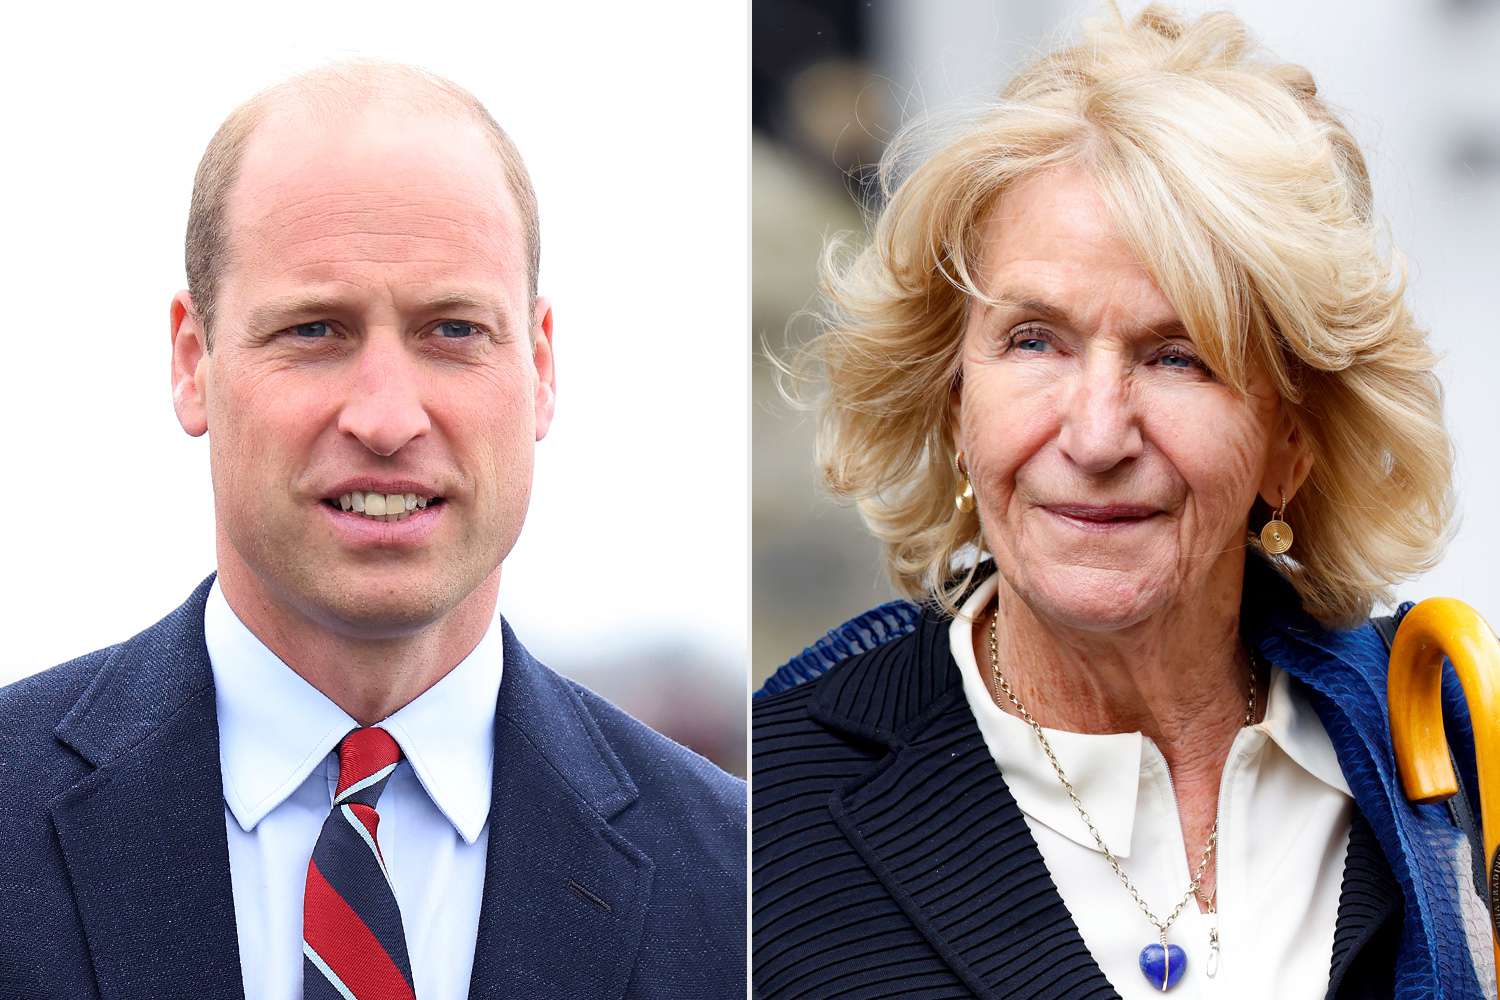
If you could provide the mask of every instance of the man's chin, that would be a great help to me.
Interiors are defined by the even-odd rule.
[[[434,587],[424,584],[402,585],[358,578],[345,584],[319,587],[315,593],[308,595],[308,616],[330,631],[353,638],[381,639],[402,637],[416,633],[443,619],[458,602],[450,596],[448,587]]]

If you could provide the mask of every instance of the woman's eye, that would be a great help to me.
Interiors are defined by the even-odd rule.
[[[459,321],[443,321],[436,328],[440,336],[446,339],[460,339],[477,334],[478,329],[475,324]]]
[[[1194,369],[1206,371],[1206,366],[1194,356],[1182,352],[1170,351],[1158,356],[1157,362],[1164,367],[1192,370]]]
[[[296,325],[290,328],[290,332],[297,337],[305,339],[320,339],[331,331],[330,325],[322,321],[315,321]]]
[[[1044,352],[1050,348],[1049,341],[1042,335],[1041,331],[1031,330],[1020,330],[1011,334],[1008,341],[1009,348],[1027,352],[1038,353]]]

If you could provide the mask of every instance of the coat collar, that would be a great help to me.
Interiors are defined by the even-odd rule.
[[[860,777],[839,788],[828,803],[834,822],[918,930],[975,996],[985,998],[1021,996],[1118,996],[1089,953],[1067,907],[1051,883],[1042,856],[1005,781],[996,768],[968,706],[949,652],[947,622],[926,614],[904,642],[890,644],[825,677],[809,709],[814,719],[855,739],[887,746]],[[1046,965],[1024,984],[1011,981],[1006,972],[1025,955],[1046,955]],[[992,832],[995,850],[976,852],[970,831],[980,825]]]
[[[812,719],[844,735],[888,747],[898,746],[948,707],[956,692],[961,692],[961,680],[949,657],[946,622],[929,608],[925,613],[914,615],[903,625],[904,633],[892,632],[885,646],[872,650],[849,669],[832,670],[823,676],[809,710]],[[908,633],[907,647],[897,652],[893,641]]]
[[[203,637],[203,610],[212,576],[176,611],[116,649],[54,733],[97,768],[49,803],[101,996],[107,1000],[241,998],[242,988],[229,866],[212,678]]]
[[[654,869],[653,862],[612,827],[609,821],[637,799],[638,790],[571,684],[538,663],[503,622],[505,673],[497,705],[494,780],[486,877],[470,994],[471,1000],[522,996],[542,998],[617,997],[624,993],[640,942]]]
[[[172,614],[114,650],[54,733],[96,769],[48,803],[102,996],[108,1000],[242,997],[212,673],[203,634],[204,611],[212,575]],[[502,622],[506,671],[497,702],[488,856],[470,997],[621,996],[639,945],[653,872],[653,862],[609,825],[637,796],[636,787],[571,685],[536,662]]]

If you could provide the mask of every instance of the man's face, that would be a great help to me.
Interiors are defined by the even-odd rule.
[[[444,617],[497,572],[517,538],[529,501],[534,443],[546,433],[552,410],[551,314],[544,300],[529,305],[524,234],[499,161],[479,125],[373,107],[336,125],[284,110],[262,123],[251,140],[229,203],[231,259],[222,276],[212,353],[194,359],[180,334],[194,322],[179,300],[173,307],[175,366],[195,377],[178,381],[178,415],[190,433],[209,432],[221,575],[239,574],[262,598],[340,634],[373,638],[410,634]],[[394,521],[342,509],[341,497],[359,491],[437,497]]]

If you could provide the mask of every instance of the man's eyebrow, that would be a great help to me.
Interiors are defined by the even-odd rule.
[[[277,326],[295,316],[322,316],[343,314],[352,310],[349,302],[336,296],[317,294],[296,294],[269,300],[252,309],[247,320],[248,328],[253,331]],[[502,333],[508,324],[508,314],[499,302],[464,292],[446,292],[420,302],[416,311],[427,314],[466,309],[490,314],[498,321]],[[409,308],[403,302],[403,309]]]
[[[499,302],[462,292],[444,293],[437,297],[423,301],[420,311],[426,313],[434,313],[449,310],[469,309],[492,314],[503,323],[508,319],[506,311]]]
[[[246,322],[249,330],[256,331],[279,324],[286,319],[298,315],[324,315],[347,311],[347,305],[336,298],[314,295],[293,295],[268,300],[251,309]]]

